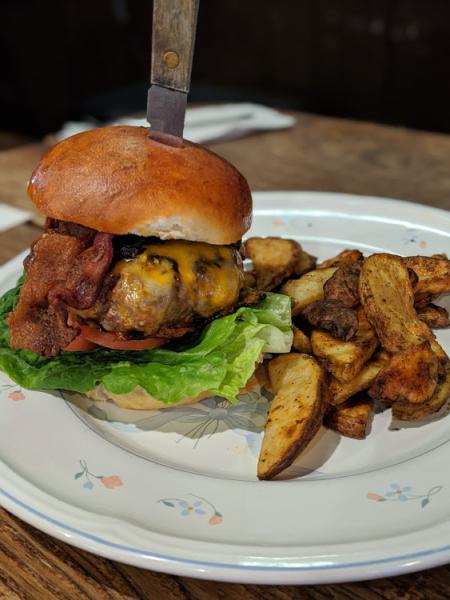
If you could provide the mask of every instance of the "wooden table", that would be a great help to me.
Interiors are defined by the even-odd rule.
[[[251,136],[242,140],[212,145],[213,149],[236,165],[247,177],[254,190],[322,190],[394,197],[450,209],[450,136],[420,132],[303,114],[298,114],[297,126],[292,130]],[[229,598],[244,600],[270,598],[282,600],[294,598],[309,599],[335,598],[431,600],[450,597],[450,565],[411,575],[342,585],[320,585],[308,587],[279,587],[214,583],[150,572],[105,560],[55,540],[18,520],[0,508],[0,598],[17,599],[35,598],[49,600],[55,599],[96,598],[202,599]],[[43,149],[42,145],[35,144],[0,153],[0,200],[30,209],[25,192],[27,180]],[[36,225],[26,224],[0,235],[0,262],[4,262],[25,248],[41,232]]]

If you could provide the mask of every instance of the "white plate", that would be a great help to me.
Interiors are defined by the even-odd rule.
[[[267,400],[255,390],[244,395],[241,405],[230,406],[216,398],[193,406],[151,413],[126,411],[74,397],[75,403],[62,400],[59,394],[20,390],[2,375],[0,399],[0,500],[3,506],[26,521],[52,535],[91,552],[137,566],[182,575],[240,582],[273,583],[318,583],[357,580],[402,573],[446,563],[450,558],[450,454],[448,417],[422,427],[389,431],[389,412],[376,416],[370,437],[364,441],[345,439],[330,431],[322,431],[313,447],[300,457],[287,474],[295,479],[259,483],[255,477],[261,427]],[[306,249],[322,259],[350,246],[369,252],[383,250],[403,254],[429,254],[450,250],[450,217],[446,212],[406,202],[324,193],[256,193],[253,234],[289,236],[300,240]],[[20,270],[19,258],[0,269],[1,292],[12,286]],[[450,350],[450,331],[440,331],[437,339]]]

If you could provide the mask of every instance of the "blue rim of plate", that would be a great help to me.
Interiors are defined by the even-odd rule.
[[[275,566],[251,565],[236,564],[204,561],[192,559],[176,558],[172,556],[147,551],[110,541],[95,535],[85,532],[51,517],[33,508],[0,487],[0,493],[19,507],[24,509],[31,514],[61,528],[70,533],[74,533],[83,538],[101,545],[139,555],[147,559],[160,560],[199,567],[208,567],[249,571],[282,572],[311,571],[332,570],[370,566],[415,559],[440,554],[444,552],[450,552],[450,545],[414,553],[366,561],[322,565],[309,564],[305,566],[300,565],[279,567]]]

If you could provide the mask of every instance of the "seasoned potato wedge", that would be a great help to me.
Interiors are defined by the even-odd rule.
[[[418,276],[415,271],[410,268],[408,268],[408,274],[411,285],[413,289],[414,291],[419,281],[419,280]]]
[[[449,258],[448,254],[446,253],[437,253],[430,256],[433,258],[437,258],[444,259],[448,260]]]
[[[360,303],[359,294],[359,279],[362,266],[362,261],[347,263],[339,266],[336,272],[324,283],[324,296],[325,300],[334,300],[338,301],[344,306],[351,308],[357,307]]]
[[[297,263],[294,271],[295,275],[300,276],[307,272],[312,270],[316,268],[317,257],[311,255],[302,249],[300,257]]]
[[[445,255],[403,257],[387,254],[376,254],[365,258],[359,250],[346,250],[316,266],[316,259],[293,240],[270,237],[266,238],[251,238],[245,243],[246,255],[253,260],[253,271],[244,275],[249,294],[261,294],[281,286],[280,292],[289,296],[292,302],[292,316],[296,318],[300,328],[294,327],[292,351],[264,363],[258,367],[254,379],[274,394],[267,416],[258,464],[258,479],[271,479],[288,467],[313,438],[322,423],[342,435],[356,439],[365,439],[370,428],[374,404],[385,408],[392,406],[393,419],[413,423],[442,412],[450,394],[450,361],[430,329],[449,327],[450,319],[447,310],[431,303],[437,296],[450,292],[450,262]]]
[[[267,360],[258,365],[255,371],[255,377],[259,385],[263,388],[272,393],[273,391],[271,383],[269,379]]]
[[[293,327],[293,341],[292,348],[296,351],[301,353],[310,354],[312,353],[311,342],[307,335],[302,331],[296,327]]]
[[[297,242],[288,239],[271,237],[265,238],[254,237],[249,239],[244,243],[246,256],[252,260],[254,272],[258,289],[265,291],[269,291],[279,285],[286,279],[295,273],[297,267],[302,254],[302,248]]]
[[[255,288],[256,286],[256,276],[254,272],[252,271],[245,271],[244,274],[243,288]]]
[[[438,384],[434,393],[430,400],[420,404],[416,404],[405,402],[394,402],[392,405],[392,414],[395,419],[406,421],[420,421],[430,416],[439,411],[450,398],[450,368],[447,366],[446,374],[443,380]]]
[[[360,299],[367,317],[374,328],[384,349],[393,354],[406,350],[425,341],[429,341],[432,348],[436,355],[443,360],[447,360],[446,354],[439,345],[429,327],[419,319],[414,308],[414,296],[407,269],[400,258],[394,255],[384,254],[374,254],[364,260],[359,283]]]
[[[338,339],[346,341],[351,339],[356,333],[358,329],[358,318],[356,312],[352,309],[342,305],[338,300],[320,300],[308,305],[301,314],[311,325],[329,333]]]
[[[364,439],[367,435],[373,413],[373,402],[368,398],[358,398],[344,403],[334,407],[328,412],[324,421],[325,426],[338,432],[344,436],[356,439]]]
[[[312,350],[314,355],[321,359],[326,369],[336,378],[342,382],[347,383],[356,377],[366,363],[375,351],[378,345],[378,341],[374,331],[365,317],[364,312],[360,309],[358,313],[359,326],[355,336],[349,341],[344,341],[338,340],[326,332],[315,330],[312,332],[311,339]]]
[[[416,295],[430,294],[433,296],[438,296],[442,294],[450,293],[450,262],[447,258],[434,256],[430,257],[422,256],[411,256],[402,259],[403,264],[414,271],[419,278],[414,290]]]
[[[337,255],[324,261],[318,265],[317,269],[323,269],[331,267],[335,267],[340,266],[345,264],[349,264],[363,260],[363,254],[359,250],[353,249],[346,249]]]
[[[432,303],[435,298],[432,294],[422,293],[424,294],[414,294],[414,306],[417,312],[418,311],[419,311]]]
[[[435,329],[446,328],[450,326],[450,320],[448,312],[444,307],[433,305],[435,304],[429,304],[421,308],[416,308],[419,319],[427,324],[430,328]]]
[[[324,390],[325,375],[323,370],[314,358],[305,354],[282,354],[268,363],[269,376],[275,395],[270,405],[264,430],[264,436],[259,458],[257,475],[259,479],[271,479],[291,464],[300,452],[304,450],[317,432],[321,425],[326,405]]]
[[[337,268],[330,268],[328,269],[318,269],[308,272],[298,279],[287,281],[282,287],[280,292],[291,297],[293,303],[292,308],[292,312],[293,316],[300,314],[306,307],[313,302],[323,299],[324,295],[323,287],[325,282],[334,274]]]
[[[388,364],[390,357],[384,351],[378,353],[370,360],[365,364],[361,370],[353,379],[346,383],[340,381],[334,377],[330,377],[328,399],[329,403],[333,405],[339,405],[341,404],[359,392],[369,388],[375,380],[382,368]]]
[[[428,401],[434,393],[438,382],[438,358],[431,349],[429,342],[423,343],[393,355],[388,365],[381,370],[370,389],[368,394],[373,398],[385,402],[408,402],[416,404]]]

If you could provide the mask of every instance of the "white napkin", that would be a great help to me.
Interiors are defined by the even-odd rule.
[[[241,103],[237,104],[225,104],[202,107],[187,108],[184,137],[189,140],[199,143],[235,139],[259,131],[265,131],[289,128],[295,124],[295,118],[289,115],[285,115],[276,110],[260,105],[248,103]],[[92,124],[87,122],[67,122],[56,135],[59,140],[69,136],[96,127]],[[111,124],[143,126],[148,126],[146,119],[122,118]]]
[[[33,217],[31,213],[14,207],[6,204],[0,203],[0,231],[5,231],[11,228],[15,227],[28,221]]]

